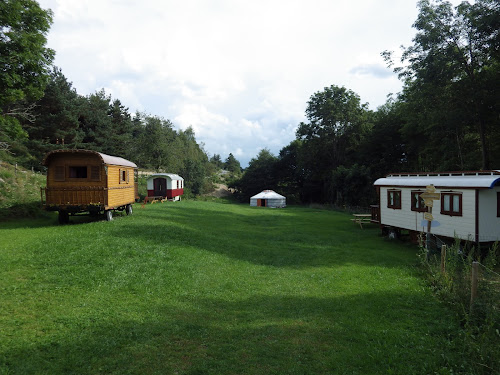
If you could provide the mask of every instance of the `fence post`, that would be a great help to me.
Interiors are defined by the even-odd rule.
[[[446,260],[446,253],[447,247],[446,245],[442,245],[441,250],[441,274],[445,275],[444,274],[445,272]]]
[[[471,284],[471,292],[470,309],[472,313],[472,311],[474,302],[476,298],[477,294],[478,284],[479,262],[475,261],[472,263]]]

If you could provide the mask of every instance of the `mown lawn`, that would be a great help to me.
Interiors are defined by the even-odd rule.
[[[459,327],[454,314],[436,300],[415,271],[417,247],[385,240],[374,226],[363,230],[349,222],[349,215],[331,211],[294,207],[283,209],[254,208],[243,205],[188,201],[149,205],[143,210],[137,204],[133,215],[118,217],[109,222],[80,218],[65,226],[57,226],[57,218],[0,223],[0,374],[369,374],[449,374],[452,367],[457,374],[467,360],[462,358],[455,335]]]

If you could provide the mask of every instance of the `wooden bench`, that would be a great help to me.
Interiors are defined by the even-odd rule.
[[[161,202],[162,203],[167,200],[167,198],[162,196],[146,196],[143,201],[141,207],[142,208],[149,202],[152,204],[157,202]]]
[[[362,224],[370,223],[371,221],[371,214],[353,214],[354,218],[350,220],[352,221],[356,224],[359,224],[362,230],[363,228]]]

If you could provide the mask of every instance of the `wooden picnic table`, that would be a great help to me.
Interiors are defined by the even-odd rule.
[[[361,228],[362,230],[363,228],[362,223],[370,223],[371,221],[371,214],[353,214],[354,218],[350,220],[352,221],[356,224],[359,224]]]

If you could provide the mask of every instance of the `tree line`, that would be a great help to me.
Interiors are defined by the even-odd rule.
[[[172,122],[160,117],[139,112],[132,115],[119,99],[113,99],[103,89],[87,96],[79,95],[59,68],[51,65],[56,52],[46,47],[46,37],[52,22],[52,12],[41,8],[35,0],[6,0],[0,3],[0,156],[2,160],[38,170],[44,169],[40,163],[47,152],[58,149],[89,149],[112,155],[120,156],[133,161],[142,168],[157,171],[166,171],[181,174],[185,179],[187,188],[194,194],[200,194],[211,189],[211,182],[218,166],[214,160],[210,161],[206,151],[196,140],[193,129],[175,130]],[[231,166],[236,162],[239,171],[240,165],[231,154],[223,165]]]
[[[417,3],[419,14],[413,26],[417,32],[410,47],[402,47],[400,61],[395,60],[393,51],[385,51],[381,54],[403,82],[403,91],[372,112],[356,93],[344,87],[333,85],[313,94],[307,104],[306,111],[307,122],[299,124],[295,139],[275,156],[267,149],[262,150],[250,163],[243,176],[232,184],[241,200],[245,200],[265,188],[277,190],[293,202],[318,202],[338,205],[365,206],[377,201],[372,184],[375,179],[394,172],[432,172],[500,169],[500,32],[500,3],[496,0],[477,0],[472,4],[466,1],[454,8],[449,1],[422,0]]]
[[[241,165],[231,153],[224,162],[218,154],[209,157],[201,144],[197,143],[193,129],[176,130],[170,121],[157,116],[137,112],[132,116],[118,99],[114,99],[103,90],[87,96],[79,95],[61,71],[52,65],[55,52],[45,46],[47,33],[52,22],[52,11],[41,9],[35,0],[4,0],[0,5],[0,158],[38,169],[45,152],[60,148],[86,148],[130,159],[143,168],[173,172],[182,175],[193,192],[198,194],[210,189],[212,178],[221,168],[231,171],[231,185],[242,202],[264,189],[273,189],[287,196],[289,202],[303,203],[314,202],[342,205],[368,205],[375,201],[373,180],[391,172],[427,172],[500,169],[500,3],[496,0],[477,0],[472,4],[465,1],[455,8],[447,1],[420,0],[417,4],[419,11],[415,24],[416,34],[410,46],[401,49],[401,59],[396,59],[393,51],[382,51],[382,56],[403,82],[402,92],[389,98],[385,104],[374,111],[354,92],[345,87],[331,85],[311,95],[306,107],[306,122],[298,124],[294,140],[274,155],[267,149],[262,150],[242,173]]]

